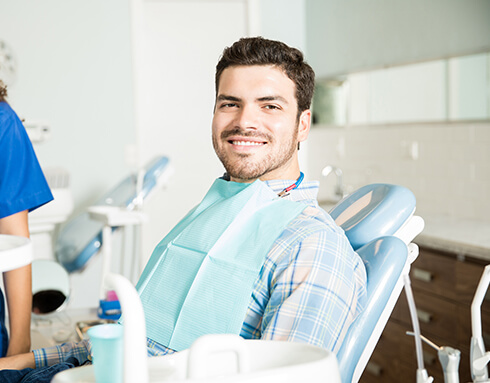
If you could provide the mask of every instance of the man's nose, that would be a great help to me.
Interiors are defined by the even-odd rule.
[[[258,129],[258,116],[257,112],[253,106],[249,106],[243,105],[239,110],[236,121],[237,126],[243,129]]]

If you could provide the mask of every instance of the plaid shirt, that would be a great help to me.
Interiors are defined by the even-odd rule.
[[[272,247],[257,278],[240,335],[246,339],[282,340],[313,344],[337,352],[350,325],[363,309],[366,297],[366,272],[362,261],[352,249],[343,232],[326,212],[319,207],[316,198],[318,191],[318,182],[304,182],[291,192],[287,199],[304,203],[308,206],[300,215],[291,222]],[[34,351],[37,367],[51,365],[73,356],[82,361],[90,358],[90,341],[76,342]],[[175,351],[148,339],[148,356],[169,354]],[[270,188],[278,193],[293,182],[284,180],[275,180],[266,182]]]

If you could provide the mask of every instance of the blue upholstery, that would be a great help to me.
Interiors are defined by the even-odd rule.
[[[367,301],[365,309],[350,327],[337,356],[341,372],[342,382],[351,382],[357,362],[368,343],[376,325],[401,275],[407,260],[408,252],[407,247],[403,241],[393,236],[388,236],[374,240],[356,251],[363,260],[366,267],[367,277]]]
[[[415,197],[411,191],[401,186],[386,184],[370,184],[359,189],[338,203],[329,213],[338,225],[343,228],[351,244],[362,259],[366,267],[367,277],[367,301],[365,309],[351,326],[337,355],[343,383],[357,382],[383,330],[403,287],[402,275],[409,270],[409,252],[405,242],[394,236],[411,217],[415,209]]]
[[[412,192],[408,189],[402,186],[386,184],[372,184],[362,187],[348,196],[337,204],[329,213],[338,224],[339,217],[343,222],[342,215],[349,216],[344,222],[339,224],[344,230],[354,250],[356,250],[374,239],[388,235],[393,235],[407,220],[414,213],[416,200]],[[355,210],[354,214],[349,213],[353,210]]]

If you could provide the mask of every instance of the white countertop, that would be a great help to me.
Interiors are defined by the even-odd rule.
[[[424,216],[425,227],[422,233],[415,238],[414,242],[420,246],[453,253],[457,255],[462,255],[469,256],[490,262],[490,222],[461,219],[445,216]]]
[[[425,222],[425,227],[422,233],[415,238],[414,242],[420,246],[437,250],[453,253],[457,255],[461,255],[468,256],[490,262],[490,221],[478,221],[466,219],[458,219],[453,217],[440,215],[435,216],[421,215]],[[328,212],[335,204],[323,201],[319,205]]]

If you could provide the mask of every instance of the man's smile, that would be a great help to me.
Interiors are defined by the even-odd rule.
[[[234,140],[232,141],[228,141],[232,144],[238,146],[259,146],[267,144],[264,142],[246,141],[238,141]]]

